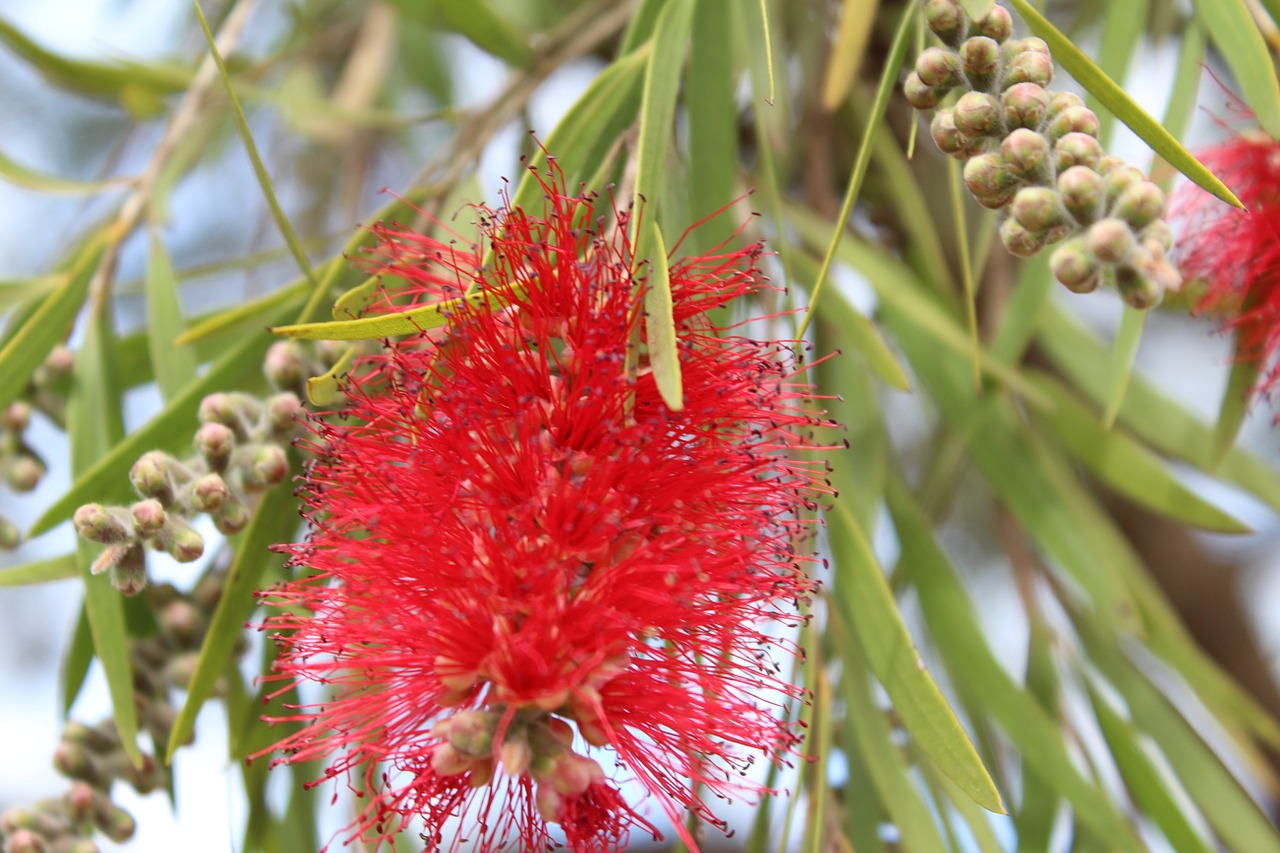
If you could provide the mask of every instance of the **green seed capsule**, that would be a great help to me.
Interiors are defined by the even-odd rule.
[[[1039,234],[1058,227],[1066,223],[1067,213],[1056,190],[1046,187],[1024,187],[1017,192],[1011,207],[1012,217],[1027,231]]]
[[[1103,214],[1103,178],[1086,166],[1072,166],[1061,173],[1056,183],[1064,206],[1074,219],[1082,225],[1090,225]]]
[[[993,96],[980,92],[969,92],[960,98],[955,107],[953,117],[956,128],[967,137],[976,138],[1003,132],[1003,114],[999,103]]]
[[[1141,230],[1157,220],[1164,214],[1165,198],[1163,191],[1156,184],[1144,180],[1125,189],[1115,202],[1112,214],[1128,222],[1134,230]]]
[[[1095,290],[1101,282],[1101,265],[1088,249],[1087,241],[1083,237],[1078,237],[1056,248],[1050,257],[1050,268],[1055,278],[1072,292],[1085,293]]]
[[[1088,229],[1087,236],[1089,249],[1099,260],[1109,264],[1117,264],[1127,261],[1137,248],[1137,241],[1128,223],[1116,218],[1106,218],[1095,223]]]
[[[931,87],[953,87],[965,81],[961,72],[961,59],[955,52],[935,47],[930,47],[921,53],[916,62],[916,73],[924,84]]]
[[[1082,166],[1091,169],[1096,169],[1103,155],[1101,146],[1097,139],[1087,133],[1077,132],[1069,132],[1056,141],[1054,148],[1054,159],[1055,169],[1060,173],[1076,166]]]
[[[1012,254],[1019,257],[1031,257],[1043,249],[1044,243],[1034,234],[1026,230],[1014,218],[1008,218],[1000,226],[1000,237],[1007,250]]]
[[[1001,65],[1001,47],[995,40],[985,36],[976,36],[966,40],[960,47],[960,57],[965,75],[967,76],[973,89],[983,91],[992,88],[999,74]]]
[[[1013,175],[1034,183],[1043,183],[1051,177],[1049,169],[1050,153],[1048,141],[1040,134],[1027,128],[1020,128],[1015,130],[1004,139],[1001,146],[1001,158],[1005,166]]]

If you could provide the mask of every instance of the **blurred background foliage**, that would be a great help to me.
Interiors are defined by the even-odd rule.
[[[1256,451],[1230,445],[1249,407],[1228,350],[1173,297],[1145,325],[1110,294],[1070,297],[1050,279],[1043,257],[1017,262],[994,241],[996,218],[960,193],[955,165],[936,152],[895,86],[882,116],[874,96],[900,77],[892,40],[904,23],[907,68],[925,41],[918,6],[891,0],[242,0],[204,5],[226,69],[213,64],[193,7],[173,0],[84,0],[32,5],[0,1],[0,175],[7,183],[0,232],[0,403],[36,398],[32,379],[60,343],[76,351],[76,369],[29,431],[52,482],[26,498],[5,491],[2,512],[31,538],[0,576],[0,603],[44,582],[86,606],[63,651],[61,706],[71,708],[89,672],[103,672],[128,749],[175,756],[211,694],[224,700],[230,763],[248,801],[232,844],[243,851],[313,851],[335,825],[327,798],[301,794],[299,767],[283,802],[267,801],[265,763],[243,767],[243,756],[269,742],[251,674],[270,663],[270,644],[233,663],[254,590],[284,576],[266,545],[299,535],[289,489],[268,493],[248,531],[226,539],[204,526],[208,568],[231,573],[210,629],[192,652],[197,669],[168,742],[138,741],[128,652],[157,627],[143,599],[125,599],[87,568],[97,549],[71,543],[64,523],[80,503],[130,500],[129,467],[146,450],[186,451],[201,398],[215,391],[263,392],[269,325],[347,317],[365,279],[346,259],[370,238],[358,225],[388,217],[426,228],[436,216],[467,234],[468,202],[494,201],[502,188],[537,206],[518,158],[539,162],[533,129],[576,187],[639,186],[667,239],[754,189],[754,195],[692,233],[689,252],[713,248],[755,210],[745,235],[769,241],[768,274],[803,309],[832,235],[840,233],[828,287],[809,327],[815,353],[841,352],[813,371],[850,447],[830,456],[839,497],[825,512],[828,567],[798,674],[814,701],[793,711],[808,725],[810,761],[774,780],[791,791],[748,815],[733,839],[707,838],[709,848],[822,851],[1278,850],[1280,723],[1267,622],[1280,600],[1256,571],[1275,542],[1280,482],[1265,404],[1246,431],[1263,445]],[[1238,90],[1261,122],[1277,115],[1275,0],[1079,0],[1043,10],[1104,72],[1124,84],[1179,138],[1215,130],[1196,111],[1248,125],[1225,92]],[[1101,109],[1103,139],[1169,187],[1176,177]],[[849,222],[835,222],[861,154],[866,176]],[[153,571],[189,589],[197,575],[154,556]],[[7,642],[49,628],[39,617],[6,621]],[[774,323],[784,338],[802,321],[800,312]],[[84,22],[116,21],[110,41]],[[6,761],[0,774],[21,781],[29,771]],[[789,306],[741,306],[743,317]],[[1205,62],[1223,82],[1204,85]]]

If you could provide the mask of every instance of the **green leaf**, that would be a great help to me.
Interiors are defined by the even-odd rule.
[[[111,189],[118,189],[128,184],[131,179],[120,178],[92,181],[67,180],[35,171],[21,165],[0,153],[0,178],[16,186],[45,193],[76,195],[91,194]]]
[[[1189,179],[1220,199],[1238,208],[1244,207],[1231,191],[1172,136],[1168,131],[1137,104],[1066,36],[1058,30],[1026,0],[1009,0],[1010,5],[1026,20],[1032,31],[1049,45],[1054,57],[1083,87],[1162,157]],[[1237,4],[1241,0],[1228,0],[1223,7]]]
[[[22,393],[28,379],[52,349],[67,336],[84,302],[89,285],[101,254],[101,239],[95,239],[82,249],[66,278],[46,297],[0,351],[0,375],[6,379],[0,383],[0,408],[5,407]]]
[[[1047,374],[1029,377],[1055,402],[1052,412],[1040,414],[1039,418],[1065,447],[1111,488],[1137,503],[1169,517],[1199,528],[1220,533],[1246,533],[1251,531],[1243,523],[1204,500],[1174,477],[1155,454],[1124,431],[1107,431],[1088,408],[1059,382]]]
[[[703,221],[712,211],[719,210],[733,201],[738,174],[739,141],[736,93],[734,41],[725,31],[727,24],[722,0],[697,0],[691,32],[691,47],[685,83],[689,134],[689,163],[687,171],[691,215],[687,221],[702,222],[689,236],[696,248],[694,254],[705,254],[731,237],[735,233],[738,215],[722,213]]]
[[[832,597],[857,635],[872,670],[885,689],[911,735],[942,772],[958,784],[972,800],[989,811],[1006,813],[1000,794],[964,730],[928,672],[914,646],[882,570],[855,518],[838,500],[827,517],[833,545],[835,581]]]
[[[518,284],[495,289],[482,291],[393,314],[369,316],[351,320],[305,323],[272,327],[271,333],[287,337],[312,340],[372,340],[414,334],[445,325],[450,315],[465,304],[495,310],[513,304],[525,294]]]
[[[638,7],[633,15],[623,35],[619,49],[619,56],[623,57],[635,51],[650,39],[660,13],[665,7],[667,0],[640,0]]]
[[[1104,430],[1110,430],[1114,424],[1124,400],[1133,370],[1136,356],[1148,312],[1124,306],[1121,321],[1114,347],[1108,374],[1111,378],[1112,384],[1104,412],[1102,424]]]
[[[233,306],[193,325],[171,342],[175,346],[180,346],[201,341],[213,335],[246,321],[261,317],[276,308],[298,299],[309,290],[310,284],[306,279],[300,279],[263,297]]]
[[[197,365],[193,352],[188,348],[177,346],[173,343],[184,327],[174,268],[157,234],[152,234],[145,279],[145,289],[147,301],[147,330],[149,350],[157,384],[165,400],[171,399],[195,378]]]
[[[75,360],[68,410],[68,432],[73,473],[79,475],[104,456],[124,432],[117,383],[119,372],[115,370],[109,312],[106,305],[100,302],[91,307],[84,339]],[[112,703],[114,720],[126,754],[134,766],[141,766],[142,756],[137,744],[138,723],[122,594],[111,585],[108,573],[92,574],[90,567],[100,547],[81,539],[77,541],[78,567],[86,589],[84,601],[95,654],[102,666]]]
[[[315,277],[307,257],[279,203],[270,179],[259,153],[223,59],[218,50],[215,39],[202,10],[199,0],[193,0],[196,14],[207,43],[208,49],[216,64],[226,91],[235,125],[244,145],[263,195],[273,219],[297,263],[299,268],[312,283],[316,283]]]
[[[79,560],[76,554],[68,554],[62,556],[36,561],[0,571],[0,587],[40,584],[79,576]]]
[[[970,18],[974,20],[980,20],[986,16],[994,4],[995,0],[960,0],[962,6]]]
[[[441,23],[462,35],[483,50],[519,68],[527,69],[533,67],[534,55],[527,38],[523,35],[486,0],[430,0],[426,4],[420,0],[390,0],[391,5],[406,17],[435,27]]]
[[[1273,138],[1280,138],[1280,83],[1266,43],[1245,0],[1195,0],[1197,17],[1202,21],[1211,39],[1230,68],[1260,126]]]
[[[635,182],[636,210],[645,202],[655,206],[659,199],[659,182],[665,168],[667,151],[671,143],[680,78],[692,24],[694,0],[667,0],[657,20],[646,66],[639,121],[639,136]],[[651,206],[645,214],[652,220],[656,208]]]
[[[1248,414],[1260,368],[1256,360],[1242,355],[1238,337],[1234,358],[1222,400],[1217,421],[1214,428],[1210,460],[1212,465],[1219,463],[1231,449]]]
[[[644,297],[646,340],[653,375],[660,394],[669,409],[679,411],[683,409],[683,389],[678,347],[677,331],[674,323],[672,298],[666,246],[656,221],[650,219],[644,227],[650,232],[649,270],[645,284]]]
[[[828,241],[821,268],[810,292],[810,303],[797,332],[797,337],[802,337],[812,321],[832,263],[843,236],[871,159],[874,134],[884,115],[889,99],[897,84],[897,78],[904,60],[911,26],[915,19],[915,9],[908,5],[903,13],[887,58],[883,66],[874,104],[867,118],[859,149],[840,210]]]
[[[926,622],[955,681],[984,699],[983,705],[1021,755],[1026,768],[1072,804],[1080,820],[1112,841],[1119,849],[1140,853],[1146,849],[1116,811],[1106,794],[1081,776],[1066,748],[1058,725],[1029,695],[1021,690],[997,661],[985,639],[968,596],[948,558],[935,541],[933,533],[899,475],[893,472],[889,478],[888,503],[902,550],[899,569],[908,573],[920,598]]]
[[[844,100],[857,77],[864,57],[871,30],[879,9],[879,0],[847,0],[843,6],[836,38],[831,50],[822,88],[821,102],[823,109],[829,112],[834,111]]]
[[[1124,14],[1104,15],[1101,43],[1098,50],[1098,67],[1111,79],[1124,82],[1136,47],[1148,24],[1150,0],[1127,0]],[[1096,97],[1091,95],[1087,101],[1089,107],[1097,112],[1099,128],[1098,138],[1105,150],[1111,140],[1111,133],[1114,123],[1114,115],[1102,109]]]
[[[309,378],[306,383],[306,394],[309,402],[315,407],[327,407],[337,404],[346,399],[345,395],[340,386],[340,381],[352,363],[357,348],[353,345],[347,348],[335,364],[323,375]]]
[[[225,671],[254,605],[254,593],[264,572],[272,562],[280,562],[281,558],[270,553],[269,547],[277,542],[288,541],[297,525],[296,499],[288,489],[277,487],[264,495],[249,524],[235,545],[235,556],[229,569],[222,594],[213,615],[187,690],[186,700],[173,725],[166,753],[166,763],[171,762],[175,752],[192,732],[199,710],[212,693],[217,680]]]
[[[61,709],[64,720],[68,715],[80,692],[94,658],[94,645],[86,608],[82,603],[73,633],[63,658],[60,675],[61,701]],[[78,576],[81,556],[77,551],[76,559]]]

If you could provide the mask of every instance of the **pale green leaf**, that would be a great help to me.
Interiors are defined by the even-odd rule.
[[[1124,400],[1132,373],[1138,348],[1147,316],[1149,312],[1125,306],[1113,350],[1108,374],[1111,378],[1112,384],[1104,411],[1102,424],[1104,429],[1109,430],[1114,424]]]
[[[79,560],[76,554],[69,554],[58,557],[35,561],[0,571],[0,587],[40,584],[79,576]]]
[[[452,314],[465,306],[483,306],[490,311],[511,305],[524,295],[521,286],[514,285],[492,290],[486,290],[397,313],[358,318],[351,320],[305,323],[272,327],[271,333],[287,337],[314,340],[371,340],[415,334],[445,325]]]
[[[639,121],[639,135],[635,183],[636,209],[640,209],[646,200],[652,205],[659,201],[658,190],[672,136],[680,78],[692,26],[694,0],[667,0],[656,22],[651,50],[646,65]],[[645,212],[649,219],[654,219],[654,207]]]
[[[173,342],[183,329],[183,320],[174,270],[168,255],[158,236],[152,234],[145,279],[145,288],[147,299],[147,333],[150,354],[156,381],[165,400],[172,399],[195,378],[197,365],[195,355],[189,347],[176,346]]]
[[[325,373],[319,376],[309,378],[306,383],[306,394],[309,402],[314,406],[323,408],[334,405],[346,399],[345,395],[340,386],[340,382],[353,361],[357,348],[353,345],[347,348],[335,364]]]
[[[1257,360],[1241,353],[1242,348],[1237,337],[1234,358],[1213,432],[1213,440],[1210,458],[1213,464],[1219,463],[1231,449],[1248,414],[1260,370]]]
[[[824,110],[833,111],[843,102],[860,69],[874,22],[880,5],[879,0],[845,0],[835,41],[830,53],[823,84],[821,102]]]
[[[117,178],[93,181],[69,180],[41,173],[23,166],[0,153],[0,179],[17,186],[46,193],[77,195],[91,194],[111,189],[117,189],[128,184],[131,179]]]
[[[646,340],[651,367],[659,393],[669,409],[679,411],[683,409],[683,388],[679,355],[677,331],[674,322],[672,296],[666,246],[656,221],[650,219],[644,227],[649,231],[652,250],[648,255],[649,269],[645,282],[644,297]]]

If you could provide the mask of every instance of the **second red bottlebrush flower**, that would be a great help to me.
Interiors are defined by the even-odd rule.
[[[1258,131],[1239,135],[1219,145],[1197,152],[1196,156],[1234,192],[1247,209],[1242,210],[1228,206],[1192,184],[1183,187],[1173,196],[1170,218],[1179,234],[1176,256],[1186,279],[1200,282],[1204,289],[1195,306],[1196,311],[1226,317],[1225,326],[1237,332],[1239,357],[1257,364],[1261,374],[1258,390],[1266,394],[1280,381],[1277,355],[1280,351],[1280,143]]]
[[[618,850],[631,830],[658,832],[618,790],[617,779],[637,781],[679,828],[686,808],[715,823],[711,798],[766,793],[746,773],[753,761],[785,762],[799,740],[782,707],[802,694],[779,674],[797,649],[781,638],[814,588],[808,574],[813,501],[825,491],[820,463],[801,460],[802,431],[816,425],[790,344],[750,340],[716,328],[706,312],[757,288],[759,246],[671,263],[670,276],[685,396],[683,411],[665,406],[644,357],[629,371],[628,348],[643,338],[627,212],[564,192],[553,167],[541,217],[511,206],[479,212],[490,256],[384,225],[368,264],[388,280],[380,311],[453,297],[472,287],[489,298],[457,303],[445,327],[364,361],[343,422],[315,425],[315,461],[302,488],[313,533],[291,551],[294,567],[315,571],[266,595],[278,610],[267,621],[282,647],[277,676],[285,682],[327,684],[336,694],[282,718],[306,724],[279,744],[277,762],[328,761],[327,775],[368,796],[347,835],[372,840],[388,838],[421,819],[428,849],[455,847],[465,837],[479,850],[537,850],[561,840],[573,851]]]

